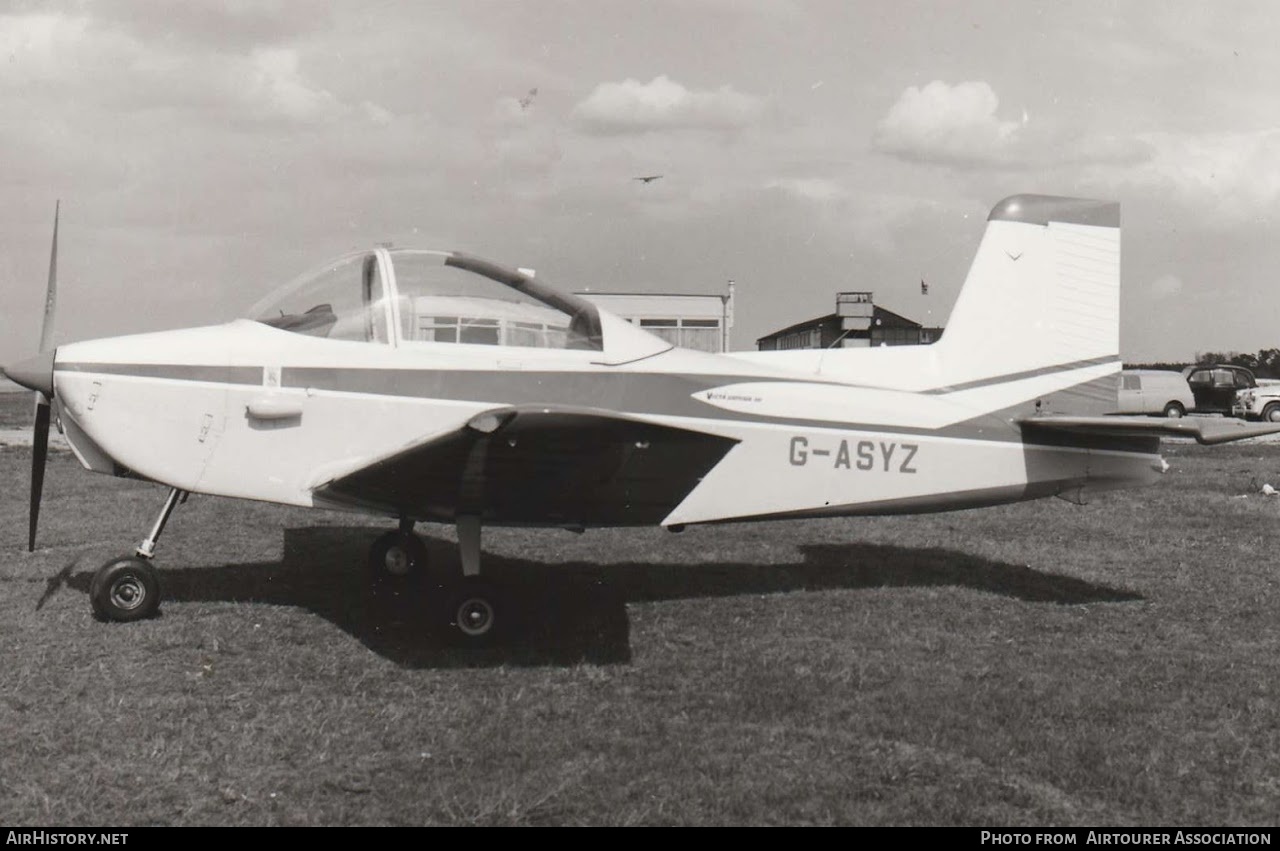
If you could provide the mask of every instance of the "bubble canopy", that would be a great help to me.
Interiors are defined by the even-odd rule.
[[[537,281],[530,274],[456,252],[381,248],[342,256],[282,286],[249,309],[248,318],[285,331],[330,339],[389,345],[450,344],[603,351],[604,344],[600,311],[590,302]]]

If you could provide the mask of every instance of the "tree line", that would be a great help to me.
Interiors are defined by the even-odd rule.
[[[1232,352],[1207,352],[1197,353],[1195,362],[1169,363],[1170,362],[1124,364],[1125,369],[1152,369],[1180,371],[1189,366],[1224,364],[1243,366],[1249,369],[1259,378],[1280,379],[1280,348],[1260,349],[1256,354]]]

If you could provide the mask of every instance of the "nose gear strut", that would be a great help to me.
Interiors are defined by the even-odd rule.
[[[185,503],[189,494],[176,488],[171,488],[168,496],[160,514],[152,528],[148,537],[141,542],[134,552],[137,556],[144,559],[151,559],[154,555],[155,546],[173,510],[179,502]]]
[[[105,564],[96,571],[90,583],[89,595],[94,614],[101,620],[128,622],[145,619],[155,615],[161,602],[157,571],[151,562],[158,540],[174,509],[180,502],[184,504],[189,494],[177,488],[171,488],[161,511],[147,536],[136,549],[134,555],[115,558]]]

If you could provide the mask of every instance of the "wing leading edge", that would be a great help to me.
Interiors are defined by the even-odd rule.
[[[1280,424],[1264,423],[1250,423],[1231,418],[1192,417],[1171,419],[1160,419],[1148,417],[1043,415],[1024,418],[1018,421],[1024,428],[1049,430],[1055,432],[1088,436],[1121,438],[1175,436],[1192,438],[1201,444],[1212,445],[1271,434],[1280,433]]]
[[[451,521],[462,515],[479,516],[483,522],[498,525],[562,525],[566,526],[647,525],[660,523],[736,443],[735,439],[656,424],[596,409],[517,405],[479,413],[458,430],[426,440],[323,483],[313,491],[319,501],[374,509],[422,520]]]

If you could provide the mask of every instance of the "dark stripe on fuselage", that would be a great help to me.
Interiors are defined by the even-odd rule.
[[[333,367],[284,367],[285,386],[310,387],[348,392],[379,393],[385,395],[423,395],[398,391],[401,375],[438,374],[438,370]],[[87,372],[219,383],[260,385],[264,367],[172,364],[140,364],[57,362],[55,371]],[[858,389],[891,390],[896,388],[838,381],[818,375],[794,377],[722,374],[687,374],[658,372],[624,374],[684,378],[696,383],[697,390],[742,382],[766,382],[820,384]],[[940,395],[1111,363],[1119,363],[1117,356],[1112,355],[1001,375],[917,392],[928,395]],[[545,376],[586,375],[596,377],[607,375],[610,381],[618,376],[595,372],[577,373],[560,371],[540,372],[517,370],[495,373],[500,375]],[[457,374],[480,374],[481,371],[445,370]],[[288,382],[290,374],[297,380]]]
[[[1121,365],[1117,355],[1110,355],[1103,357],[1095,358],[1008,374],[993,378],[986,378],[954,385],[923,391],[924,393],[937,395],[1006,383],[1018,380],[1060,373],[1097,365],[1112,364]]]
[[[105,374],[150,378],[159,378],[194,382],[257,385],[263,384],[263,367],[166,364],[137,364],[58,362],[55,367],[55,372],[75,372]]]
[[[285,367],[282,372],[281,386],[404,397],[517,405],[540,404],[589,407],[624,413],[787,425],[802,428],[844,429],[913,434],[926,434],[1000,441],[1018,441],[1018,430],[1007,420],[997,421],[985,416],[936,430],[920,428],[763,415],[723,409],[693,398],[700,391],[741,382],[814,384],[806,379],[782,379],[766,376],[701,375],[671,373],[605,372],[565,372],[373,369]],[[833,384],[857,392],[860,388]]]
[[[688,374],[657,372],[420,369],[285,366],[281,372],[281,387],[400,397],[512,405],[537,404],[590,407],[635,414],[788,425],[797,429],[814,428],[880,432],[1019,443],[1024,439],[1013,420],[1034,414],[1034,399],[937,429],[762,415],[726,410],[693,398],[698,392],[734,383],[827,383],[857,391],[864,388],[810,379],[754,375]],[[162,364],[58,363],[55,370],[262,387],[263,367]],[[1076,400],[1086,396],[1101,401],[1108,391],[1097,388],[1114,385],[1115,376],[1106,376],[1046,395]],[[1095,364],[1093,360],[1074,365],[1016,374],[1013,379],[994,379],[966,386],[980,386]],[[1096,438],[1079,434],[1069,445],[1084,448],[1102,448]],[[1127,449],[1125,441],[1112,444]],[[1065,404],[1053,410],[1071,410]]]

